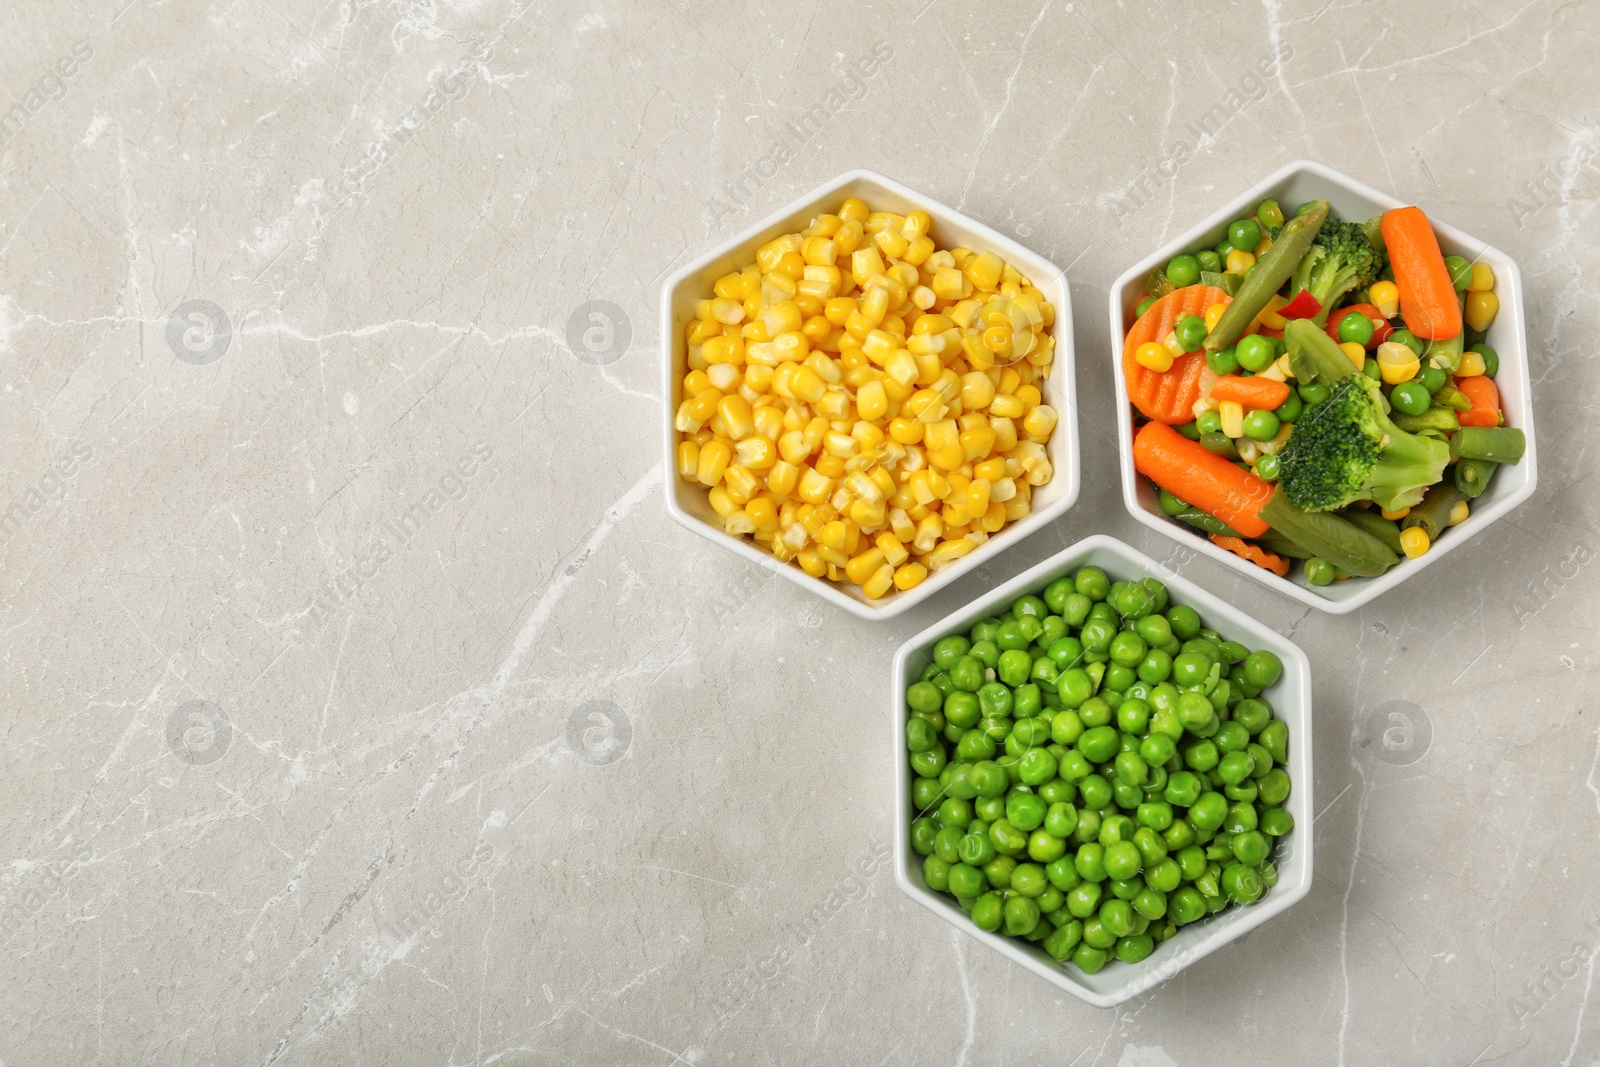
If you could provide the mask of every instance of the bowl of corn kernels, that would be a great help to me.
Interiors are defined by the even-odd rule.
[[[869,170],[847,172],[674,273],[662,286],[667,508],[677,522],[864,618],[892,618],[1072,507],[1079,488],[1070,298],[1065,275],[1046,258],[942,204]]]

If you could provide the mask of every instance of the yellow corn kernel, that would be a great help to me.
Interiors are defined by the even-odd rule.
[[[778,525],[778,518],[776,505],[769,499],[765,497],[757,497],[747,503],[744,510],[756,531],[767,533],[776,532]]]
[[[855,401],[858,413],[862,419],[875,420],[883,417],[888,407],[888,398],[880,381],[870,381],[858,388]]]
[[[784,417],[782,411],[772,403],[764,402],[755,410],[755,421],[756,433],[775,444],[784,431]]]
[[[1023,420],[1023,428],[1026,433],[1036,437],[1047,437],[1052,433],[1058,422],[1058,414],[1055,409],[1047,405],[1041,404],[1033,408]]]
[[[989,411],[992,416],[1009,419],[1022,418],[1026,413],[1026,407],[1022,400],[1014,395],[1000,395],[995,398],[989,407]]]
[[[1003,528],[1007,520],[1006,515],[1006,507],[1004,503],[991,500],[989,506],[985,512],[978,520],[977,525],[984,533],[993,534]]]
[[[905,255],[909,248],[910,242],[898,232],[886,229],[874,235],[874,242],[886,257],[893,259],[899,259]]]
[[[712,488],[708,494],[708,501],[719,516],[724,519],[740,510],[739,506],[731,500],[727,490],[719,485]]]
[[[897,348],[885,361],[885,370],[889,376],[902,386],[913,386],[921,374],[915,359],[907,349]]]
[[[975,542],[964,536],[956,540],[947,540],[942,542],[929,553],[928,565],[932,571],[936,572],[952,564],[969,553],[977,546]]]
[[[932,551],[937,545],[944,531],[944,524],[941,518],[935,514],[930,514],[918,522],[915,536],[912,543],[915,551],[919,554],[926,554]]]
[[[929,285],[937,298],[947,301],[957,301],[963,298],[963,277],[960,271],[951,266],[936,271]]]
[[[919,563],[912,562],[903,565],[894,571],[893,580],[895,587],[903,591],[913,588],[923,582],[926,578],[928,573],[926,567]]]
[[[817,472],[827,478],[836,480],[844,474],[846,462],[844,458],[830,454],[824,453],[816,458],[813,467]]]
[[[826,236],[816,235],[807,238],[802,244],[801,255],[804,264],[819,266],[833,266],[838,254],[837,244]]]
[[[794,492],[799,480],[799,469],[795,464],[780,460],[772,465],[768,473],[767,484],[770,491],[781,496],[786,496]]]
[[[781,458],[791,464],[799,464],[809,457],[813,450],[808,443],[804,431],[794,430],[784,434],[779,438],[778,447]]]
[[[885,562],[885,556],[881,550],[875,547],[850,559],[846,565],[846,575],[853,583],[862,584],[876,572]]]
[[[909,553],[900,540],[893,532],[886,530],[878,535],[874,542],[883,559],[893,567],[897,567],[904,563],[909,557]]]
[[[702,446],[698,459],[697,478],[704,486],[714,486],[721,481],[728,467],[732,453],[728,445],[719,440],[714,440]]]
[[[1242,404],[1236,401],[1222,401],[1218,408],[1222,432],[1230,438],[1240,438],[1243,433],[1243,411]]]
[[[1140,366],[1157,373],[1162,373],[1170,369],[1175,360],[1175,355],[1166,345],[1156,342],[1146,342],[1138,346],[1135,352],[1135,360]]]
[[[1484,331],[1489,328],[1497,314],[1499,307],[1498,297],[1492,291],[1468,291],[1465,303],[1464,315],[1468,326],[1475,330]]]
[[[932,239],[926,236],[920,236],[910,240],[907,250],[901,258],[908,264],[912,266],[921,266],[935,250],[936,246]],[[932,296],[931,289],[928,296]]]
[[[836,297],[826,301],[823,310],[823,314],[830,323],[836,326],[844,326],[852,312],[856,311],[856,302],[848,297]]]
[[[1410,507],[1405,507],[1397,510],[1380,509],[1380,513],[1383,518],[1390,521],[1398,521],[1410,513]]]
[[[1466,288],[1468,292],[1488,292],[1493,290],[1495,286],[1495,276],[1492,268],[1489,264],[1481,262],[1472,263],[1471,272],[1471,277]]]
[[[722,324],[710,316],[710,309],[708,300],[707,317],[697,318],[691,321],[686,330],[686,343],[691,346],[701,346],[712,338],[721,335]]]
[[[1366,355],[1365,347],[1355,342],[1344,342],[1339,345],[1340,350],[1346,355],[1357,368],[1364,366]],[[1401,344],[1402,348],[1407,347]]]
[[[881,329],[873,329],[865,337],[861,346],[864,353],[872,363],[884,367],[891,356],[902,349],[893,334]]]
[[[1386,342],[1377,347],[1376,358],[1382,379],[1386,384],[1393,385],[1411,380],[1419,371],[1420,363],[1414,352],[1408,346],[1395,342]]]
[[[1006,521],[1011,522],[1019,521],[1027,516],[1031,511],[1031,501],[1027,498],[1019,495],[1003,505]]]
[[[975,288],[985,291],[994,291],[999,284],[1005,264],[996,253],[985,251],[980,253],[967,263],[964,272]]]
[[[1486,373],[1487,368],[1482,354],[1468,349],[1462,355],[1459,367],[1456,373],[1456,377],[1469,377],[1480,376]]]
[[[802,324],[803,318],[800,308],[793,300],[784,300],[767,308],[760,313],[759,319],[771,338],[781,333],[799,330]]]
[[[1226,309],[1226,305],[1220,304],[1214,304],[1207,308],[1204,317],[1205,324],[1208,331],[1214,329],[1217,322]]]
[[[1370,302],[1376,307],[1384,318],[1392,318],[1398,313],[1399,305],[1399,292],[1395,283],[1390,281],[1379,281],[1373,283],[1369,288],[1368,293]]]
[[[896,539],[902,543],[909,543],[914,539],[916,531],[915,522],[904,508],[896,508],[891,510],[888,517],[890,530]]]
[[[1242,274],[1257,261],[1253,252],[1238,249],[1234,249],[1227,254],[1225,269],[1227,273],[1236,274]]]
[[[803,365],[789,378],[789,388],[795,397],[808,403],[814,403],[820,400],[826,392],[826,383],[812,367]]]
[[[755,429],[753,414],[749,404],[741,395],[733,394],[722,398],[717,409],[729,431],[728,435],[737,441],[753,434]]]
[[[690,439],[679,442],[676,452],[676,471],[680,477],[687,479],[698,477],[698,465],[700,448],[698,444]]]
[[[968,461],[981,460],[990,455],[994,450],[996,442],[996,432],[987,422],[983,424],[961,430],[959,441],[964,455]]]
[[[1399,538],[1402,550],[1408,559],[1415,559],[1426,553],[1430,547],[1430,539],[1425,530],[1420,527],[1412,527],[1401,531]]]
[[[763,436],[755,435],[739,441],[734,448],[739,466],[754,470],[767,470],[773,465],[777,458],[776,450],[771,440]]]
[[[1001,457],[991,457],[973,465],[973,478],[982,478],[994,483],[1005,477],[1005,460]]]
[[[991,500],[991,484],[987,479],[976,478],[971,481],[967,488],[964,508],[968,515],[983,517],[988,510]]]
[[[761,483],[757,476],[745,466],[731,465],[726,468],[723,481],[730,498],[741,505],[752,498],[760,491]]]
[[[902,416],[891,420],[889,430],[890,438],[898,443],[910,445],[919,443],[923,439],[924,433],[924,426],[920,421]]]
[[[870,214],[870,209],[866,203],[858,198],[851,197],[845,200],[838,211],[838,217],[847,223],[854,222],[858,224],[865,222]]]
[[[796,494],[805,502],[819,505],[826,501],[832,492],[834,484],[833,479],[824,475],[814,468],[807,469],[801,474]]]
[[[820,557],[814,546],[809,546],[798,551],[795,557],[796,561],[805,573],[816,578],[824,577],[827,568],[826,564]]]
[[[851,275],[857,285],[865,288],[870,279],[884,272],[884,264],[877,247],[867,247],[855,250],[851,256]]]
[[[994,383],[988,374],[978,371],[973,371],[961,376],[961,402],[964,408],[971,410],[980,410],[989,406],[996,394]]]
[[[1449,513],[1447,522],[1448,526],[1458,525],[1466,520],[1470,514],[1470,506],[1466,500],[1457,500]]]
[[[1018,443],[1015,424],[1011,418],[995,415],[991,404],[991,413],[990,426],[995,431],[996,437],[994,451],[1003,453],[1008,452],[1015,448]]]
[[[740,301],[731,298],[719,297],[711,301],[711,310],[712,316],[716,321],[725,325],[736,325],[745,320],[745,309]]]

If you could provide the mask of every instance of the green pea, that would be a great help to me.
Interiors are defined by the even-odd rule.
[[[1079,636],[1087,652],[1091,654],[1107,654],[1111,642],[1117,632],[1117,623],[1103,618],[1090,618],[1081,629]]]
[[[907,721],[905,730],[907,747],[911,753],[919,753],[929,750],[941,743],[937,732],[931,724],[924,719],[913,717]]]
[[[1132,811],[1143,798],[1141,786],[1128,783],[1119,777],[1112,779],[1111,784],[1114,802],[1121,808]]]
[[[1222,724],[1217,733],[1212,739],[1214,743],[1223,754],[1242,752],[1250,742],[1250,734],[1245,725],[1235,719]]]
[[[909,761],[911,766],[917,774],[925,778],[936,778],[945,768],[948,759],[942,745],[930,749],[912,754]]]
[[[1088,883],[1101,883],[1108,877],[1104,864],[1105,848],[1097,842],[1086,842],[1078,848],[1073,864],[1081,878]]]
[[[940,639],[934,646],[933,655],[934,662],[942,669],[949,669],[970,649],[970,642],[965,638],[959,635],[951,635]]]
[[[1110,644],[1108,651],[1111,659],[1114,663],[1129,668],[1136,667],[1144,659],[1148,647],[1146,641],[1137,633],[1130,630],[1125,630],[1116,634]]]
[[[1281,768],[1273,768],[1259,779],[1258,784],[1260,801],[1267,806],[1281,805],[1287,798],[1291,790],[1291,779]]]
[[[1289,395],[1275,411],[1282,423],[1293,423],[1297,422],[1304,409],[1304,402],[1296,390],[1291,390]]]
[[[1321,557],[1313,557],[1304,562],[1304,571],[1308,583],[1315,586],[1325,586],[1331,584],[1337,576],[1337,571],[1333,564]]]
[[[993,758],[996,752],[995,741],[980,730],[971,730],[964,734],[956,747],[956,758],[970,763]]]
[[[1276,349],[1270,339],[1257,334],[1253,334],[1240,339],[1236,345],[1236,356],[1241,367],[1253,373],[1263,371],[1277,359]]]
[[[1200,267],[1195,256],[1185,253],[1173,257],[1168,263],[1165,271],[1167,278],[1174,287],[1181,288],[1195,284],[1199,279]]]
[[[1147,801],[1139,804],[1136,810],[1138,822],[1144,827],[1157,832],[1165,830],[1172,824],[1174,817],[1171,804],[1165,801]]]
[[[1071,960],[1076,967],[1086,974],[1092,975],[1099,972],[1110,959],[1110,954],[1105,950],[1093,947],[1085,942],[1078,945],[1072,953]]]
[[[1320,382],[1309,382],[1298,384],[1296,391],[1307,407],[1313,406],[1327,399],[1331,393],[1331,388]]]
[[[1165,846],[1170,852],[1175,852],[1196,843],[1196,832],[1190,823],[1182,819],[1175,818],[1172,824],[1160,835]]]
[[[1071,749],[1058,759],[1058,771],[1065,781],[1077,785],[1089,776],[1093,771],[1092,765],[1077,749]]]
[[[1482,356],[1485,366],[1485,376],[1492,378],[1497,374],[1499,362],[1498,355],[1494,348],[1484,343],[1479,343],[1471,346],[1470,350],[1477,352]]]
[[[1264,409],[1253,409],[1244,416],[1242,427],[1245,437],[1260,442],[1272,440],[1279,431],[1281,423],[1278,415],[1272,411]]]
[[[1030,643],[1038,639],[1043,634],[1043,624],[1040,617],[1032,615],[1024,615],[1016,618],[1016,624],[1021,632]]]
[[[1006,819],[996,825],[1007,824],[1019,832],[1030,832],[1042,825],[1047,808],[1043,801],[1034,794],[1013,791],[1006,798]],[[995,842],[1000,851],[1007,852],[1000,839],[996,838]],[[990,827],[990,834],[994,837],[995,827]],[[1019,850],[1027,843],[1019,842]]]
[[[1287,726],[1280,720],[1273,720],[1264,727],[1258,736],[1259,742],[1269,753],[1277,764],[1287,764],[1288,734]]]
[[[1097,916],[1101,925],[1115,937],[1123,937],[1131,934],[1134,926],[1134,912],[1129,902],[1115,898],[1102,903]]]
[[[1061,613],[1063,620],[1071,627],[1081,626],[1093,606],[1093,601],[1086,595],[1079,591],[1075,591],[1066,597]]]
[[[1007,685],[1019,686],[1028,680],[1032,661],[1027,652],[1017,649],[1009,649],[1001,654],[996,672],[1000,680]]]
[[[1110,727],[1102,725],[1086,730],[1078,740],[1076,746],[1086,759],[1096,764],[1109,760],[1118,752],[1119,738],[1117,731]]]
[[[1141,786],[1148,777],[1149,768],[1136,752],[1118,752],[1114,762],[1116,778],[1121,783],[1132,786]]]
[[[1184,925],[1196,921],[1207,913],[1205,900],[1199,892],[1189,885],[1176,890],[1169,899],[1168,913],[1176,925]]]
[[[1262,833],[1270,837],[1280,837],[1288,833],[1293,829],[1294,823],[1293,816],[1287,810],[1277,807],[1271,807],[1262,813],[1259,820],[1259,827]]]
[[[1259,874],[1251,868],[1240,863],[1227,866],[1222,873],[1220,884],[1223,891],[1229,899],[1242,904],[1250,904],[1260,899],[1265,890]]]
[[[991,932],[1000,928],[1004,918],[1004,902],[996,892],[986,892],[974,904],[971,914],[972,922],[980,929]]]
[[[1168,735],[1159,733],[1152,733],[1142,739],[1139,748],[1139,753],[1142,759],[1153,767],[1161,768],[1172,759],[1176,751],[1176,744]]]
[[[1177,713],[1180,720],[1186,728],[1195,733],[1200,733],[1216,721],[1216,713],[1210,701],[1200,693],[1188,691],[1180,695],[1177,705]]]
[[[1196,260],[1201,271],[1206,272],[1220,273],[1223,268],[1222,258],[1213,250],[1207,249],[1195,253]]]
[[[1111,581],[1102,568],[1091,566],[1078,569],[1074,576],[1074,586],[1077,592],[1093,601],[1103,601],[1109,592]]]
[[[1249,754],[1240,751],[1228,752],[1221,759],[1218,766],[1218,771],[1224,782],[1230,785],[1235,785],[1249,778],[1255,763]]]
[[[1196,428],[1203,434],[1213,434],[1221,431],[1221,421],[1220,414],[1213,410],[1208,410],[1198,415],[1195,421]]]
[[[1450,276],[1453,288],[1459,292],[1465,290],[1471,281],[1472,265],[1468,260],[1458,256],[1445,256],[1444,263]]]
[[[964,830],[970,825],[973,817],[971,801],[948,797],[939,804],[937,820],[941,827],[952,827]]]
[[[1092,811],[1098,811],[1107,807],[1111,802],[1113,796],[1111,784],[1103,777],[1097,774],[1090,774],[1078,786],[1083,805]],[[1080,830],[1084,824],[1080,812]]]
[[[1221,827],[1228,816],[1229,810],[1226,799],[1220,793],[1208,791],[1200,796],[1190,808],[1189,819],[1197,829],[1215,830]]]
[[[1173,637],[1183,640],[1193,637],[1200,629],[1201,621],[1196,610],[1186,605],[1174,605],[1164,615]],[[1147,635],[1152,644],[1157,643]]]
[[[934,853],[935,838],[940,830],[933,819],[924,817],[913,820],[910,832],[911,843],[914,851],[921,855],[925,856]]]
[[[1150,649],[1137,667],[1136,672],[1140,679],[1153,685],[1164,682],[1171,675],[1174,659],[1163,649]]]
[[[1228,807],[1222,824],[1221,829],[1229,833],[1235,834],[1257,829],[1259,824],[1258,816],[1254,805],[1249,803],[1236,803]]]
[[[1230,346],[1216,352],[1208,352],[1205,357],[1209,370],[1218,375],[1228,375],[1236,373],[1239,369],[1239,365],[1235,346]]]
[[[1248,219],[1241,219],[1230,224],[1228,231],[1228,239],[1236,249],[1252,250],[1259,245],[1261,237],[1260,227],[1256,221]]]
[[[920,681],[907,688],[907,702],[912,711],[927,712],[939,710],[942,705],[944,698],[937,688],[931,682]]]
[[[1185,314],[1179,318],[1174,327],[1175,336],[1181,348],[1187,353],[1198,351],[1204,344],[1208,332],[1204,321],[1199,315]]]
[[[1072,920],[1059,926],[1042,942],[1042,946],[1049,955],[1059,963],[1066,961],[1080,943],[1082,935],[1082,923],[1077,920]]]
[[[1232,844],[1233,853],[1240,863],[1253,867],[1265,860],[1270,851],[1270,845],[1264,835],[1258,831],[1248,831],[1234,837]]]
[[[1051,722],[1051,738],[1056,743],[1069,746],[1075,744],[1085,730],[1081,720],[1074,710],[1062,710],[1053,716]]]
[[[1214,250],[1221,260],[1225,260],[1229,252],[1235,250],[1235,247],[1227,236],[1224,236],[1220,242],[1215,246]]]
[[[1282,675],[1283,665],[1278,656],[1267,650],[1259,650],[1250,654],[1244,662],[1246,680],[1258,689],[1266,689],[1276,682]]]
[[[949,671],[951,682],[955,689],[975,693],[985,682],[983,665],[977,658],[964,654]]]
[[[1142,735],[1149,729],[1150,708],[1147,702],[1141,699],[1125,699],[1119,704],[1116,714],[1118,728],[1131,734]],[[1148,760],[1154,764],[1165,763],[1164,760]]]
[[[1018,686],[1014,691],[1014,714],[1018,717],[1033,717],[1039,715],[1042,710],[1042,697],[1039,688],[1036,684],[1031,682]]]
[[[1018,861],[1009,855],[1002,854],[997,856],[983,867],[985,877],[991,886],[997,889],[1005,889],[1009,888],[1012,875],[1018,865]]]
[[[990,797],[979,797],[973,800],[975,816],[985,824],[985,833],[987,833],[987,826],[1004,817],[1004,797],[999,795]]]
[[[957,863],[960,858],[958,849],[959,843],[963,835],[961,830],[953,826],[945,826],[936,833],[934,844],[934,854],[949,864]]]
[[[1127,666],[1119,663],[1111,663],[1107,665],[1103,686],[1109,703],[1111,694],[1122,694],[1138,680],[1134,671]]]
[[[1338,339],[1341,343],[1354,343],[1364,347],[1369,347],[1374,335],[1373,321],[1365,314],[1357,310],[1343,314],[1340,318],[1337,329]]]

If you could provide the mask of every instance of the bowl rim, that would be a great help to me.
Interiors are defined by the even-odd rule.
[[[1098,1007],[1114,1007],[1161,984],[1194,963],[1293,906],[1308,894],[1314,879],[1314,792],[1311,670],[1307,655],[1293,640],[1114,536],[1098,533],[1079,540],[1013,578],[956,609],[904,642],[895,652],[891,674],[891,728],[894,759],[895,881],[900,891],[947,922],[1081,1000]],[[1290,765],[1294,785],[1289,804],[1297,814],[1292,838],[1295,860],[1304,855],[1304,870],[1292,881],[1286,875],[1259,904],[1235,910],[1226,924],[1209,927],[1198,945],[1183,947],[1173,965],[1159,964],[1103,992],[1081,986],[1064,970],[1022,947],[1015,939],[979,930],[944,897],[913,882],[908,873],[911,863],[920,861],[908,844],[911,812],[909,766],[903,755],[903,728],[909,713],[903,700],[912,660],[933,642],[1044,582],[1046,574],[1075,567],[1100,550],[1128,566],[1158,577],[1174,591],[1174,601],[1194,607],[1215,626],[1248,633],[1256,648],[1271,648],[1286,664],[1283,681],[1293,680],[1288,690],[1273,697],[1274,715],[1291,724]]]
[[[1079,444],[1074,333],[1070,284],[1066,272],[1047,257],[957,209],[875,171],[854,167],[815,187],[673,271],[660,286],[660,344],[662,356],[662,452],[665,506],[673,521],[863,619],[882,621],[893,619],[1062,516],[1076,504],[1081,488],[1081,452]],[[1010,263],[1027,263],[1045,270],[1029,270],[1037,285],[1042,277],[1056,289],[1055,356],[1049,386],[1059,391],[1058,422],[1050,443],[1055,481],[1062,481],[1061,497],[1008,525],[973,551],[908,591],[895,591],[874,603],[856,598],[826,579],[814,578],[760,550],[742,538],[732,537],[687,511],[676,494],[694,488],[680,483],[674,468],[676,437],[673,399],[678,382],[673,301],[674,292],[712,262],[750,244],[778,225],[857,184],[875,185],[894,196],[917,203],[938,222],[955,222],[971,231]]]
[[[1163,244],[1121,274],[1112,285],[1109,293],[1111,369],[1116,393],[1120,472],[1124,507],[1135,521],[1303,604],[1331,614],[1351,613],[1418,573],[1530,498],[1537,489],[1537,460],[1521,271],[1513,258],[1500,249],[1430,215],[1429,222],[1446,243],[1473,248],[1476,259],[1493,260],[1498,290],[1505,286],[1500,315],[1509,314],[1514,346],[1498,345],[1501,374],[1509,370],[1522,386],[1522,400],[1513,425],[1523,428],[1528,446],[1519,467],[1525,471],[1524,480],[1509,492],[1474,510],[1467,520],[1455,528],[1442,548],[1432,549],[1416,559],[1404,559],[1381,577],[1361,579],[1359,590],[1336,601],[1323,596],[1307,586],[1273,574],[1218,547],[1202,536],[1192,536],[1142,505],[1138,499],[1139,477],[1132,464],[1132,410],[1121,368],[1125,330],[1123,292],[1173,254],[1175,249],[1193,244],[1203,234],[1237,216],[1240,208],[1305,172],[1389,209],[1406,203],[1315,160],[1301,159],[1289,162],[1248,187],[1191,228]]]

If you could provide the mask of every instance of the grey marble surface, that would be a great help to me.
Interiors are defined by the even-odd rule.
[[[1595,5],[1566,3],[1167,5],[677,4],[270,0],[19,0],[0,11],[0,66],[13,111],[0,118],[0,494],[0,629],[6,703],[0,771],[0,1063],[33,1064],[1102,1064],[1592,1064],[1600,1057],[1593,949],[1600,944],[1600,750],[1595,693],[1597,303]],[[1104,290],[1125,266],[1286,160],[1316,157],[1494,243],[1522,262],[1544,463],[1537,497],[1440,565],[1350,617],[1326,617],[1197,559],[1190,575],[1303,644],[1316,676],[1317,881],[1306,901],[1117,1011],[1081,1006],[899,896],[881,854],[891,839],[887,669],[897,643],[985,588],[1094,531],[1171,551],[1123,513],[1117,486]],[[668,523],[660,496],[658,282],[669,269],[842,170],[866,165],[957,206],[1069,267],[1075,302],[1085,491],[1068,517],[891,625],[859,622]],[[1374,744],[1373,719],[1393,699],[1415,704],[1411,747]],[[594,300],[614,304],[609,350],[574,349]],[[870,77],[846,80],[846,66],[885,42],[893,52]],[[827,119],[801,135],[789,123],[820,106]],[[724,182],[758,172],[731,201]]]

